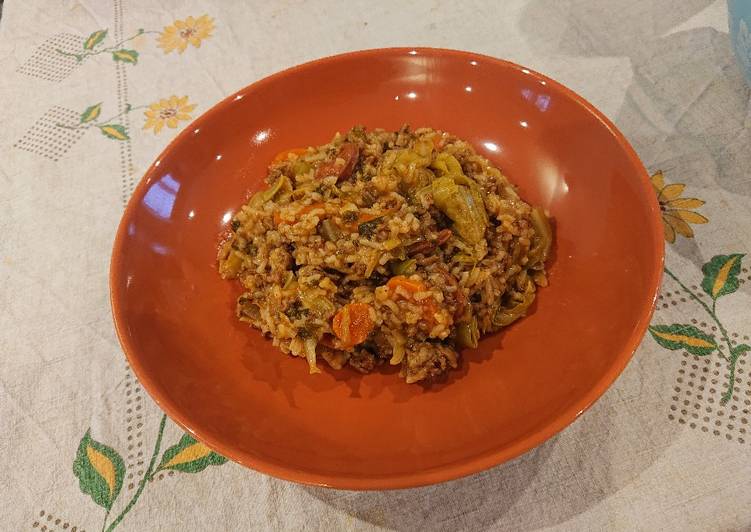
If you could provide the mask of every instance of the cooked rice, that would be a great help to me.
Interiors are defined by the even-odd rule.
[[[369,372],[384,362],[401,365],[400,375],[409,383],[436,377],[458,366],[458,348],[476,347],[479,336],[496,331],[525,314],[538,288],[547,284],[544,266],[552,237],[546,214],[522,201],[504,175],[462,139],[425,127],[412,132],[407,125],[395,132],[357,127],[322,146],[281,153],[271,164],[266,180],[270,189],[255,194],[233,218],[231,236],[219,249],[219,271],[225,279],[238,279],[245,291],[237,301],[237,317],[264,332],[285,353],[307,358],[311,373],[318,372],[317,359],[322,358],[335,370],[348,365],[361,372]]]

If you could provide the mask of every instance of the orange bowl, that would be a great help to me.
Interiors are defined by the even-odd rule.
[[[561,84],[515,64],[471,53],[433,49],[385,49],[351,53],[311,62],[261,80],[220,102],[177,136],[146,173],[126,208],[114,244],[110,277],[113,314],[118,335],[132,367],[148,392],[171,418],[222,455],[259,471],[294,481],[349,489],[374,489],[412,487],[452,479],[502,463],[534,447],[568,425],[606,390],[628,363],[648,324],[662,271],[663,245],[659,208],[644,167],[621,133],[595,108]],[[335,131],[344,131],[356,124],[395,129],[404,123],[446,130],[470,142],[509,176],[527,201],[548,208],[555,225],[554,255],[549,262],[549,287],[542,289],[529,315],[502,332],[483,339],[477,349],[463,352],[461,368],[433,386],[406,385],[391,368],[365,376],[346,369],[309,376],[306,362],[283,355],[256,331],[234,318],[237,284],[219,279],[215,262],[219,235],[250,192],[261,188],[266,168],[276,153],[286,148],[327,143]]]

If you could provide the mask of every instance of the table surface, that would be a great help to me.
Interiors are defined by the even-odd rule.
[[[723,0],[551,0],[368,2],[223,2],[120,0],[16,1],[5,3],[0,30],[0,268],[0,491],[3,501],[0,528],[12,530],[192,530],[277,529],[737,530],[751,530],[751,347],[751,299],[748,251],[751,247],[749,92],[733,62]],[[567,430],[515,461],[474,476],[426,488],[376,493],[349,492],[302,486],[270,478],[229,462],[183,434],[154,404],[130,372],[114,333],[109,310],[107,273],[112,240],[123,207],[144,169],[187,120],[160,121],[159,111],[178,107],[194,118],[228,94],[268,74],[317,57],[351,50],[396,45],[453,47],[505,58],[551,75],[592,101],[624,131],[651,173],[665,213],[667,249],[664,283],[650,331],[625,372],[602,398]],[[157,439],[164,451],[149,465]],[[190,41],[180,38],[186,28],[194,30]]]

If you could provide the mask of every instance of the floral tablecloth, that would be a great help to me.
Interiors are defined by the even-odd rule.
[[[734,63],[723,0],[523,0],[447,2],[441,0],[320,2],[289,0],[274,2],[103,0],[8,0],[0,24],[0,292],[0,530],[130,530],[541,529],[572,530],[751,530],[751,286],[747,253],[751,248],[751,138],[748,89]],[[650,330],[626,371],[598,403],[563,433],[513,462],[464,479],[420,489],[375,493],[344,492],[284,483],[229,462],[179,430],[151,401],[130,371],[115,337],[108,302],[108,261],[115,229],[124,205],[145,168],[179,129],[226,95],[274,71],[321,56],[356,49],[409,44],[467,49],[516,61],[552,75],[596,104],[626,133],[650,171],[663,211],[667,252],[664,282]],[[735,48],[749,53],[747,35]]]

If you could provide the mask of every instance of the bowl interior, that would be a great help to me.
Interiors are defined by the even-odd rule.
[[[658,208],[643,168],[620,134],[587,104],[556,82],[516,65],[473,54],[426,49],[390,49],[337,56],[280,73],[238,92],[198,119],[173,142],[147,172],[126,210],[115,244],[111,275],[113,309],[119,336],[139,379],[167,413],[225,456],[265,472],[299,481],[353,488],[403,487],[443,480],[480,470],[520,454],[563,428],[604,391],[626,364],[647,326],[661,271],[662,241]],[[218,277],[215,260],[220,234],[250,191],[260,189],[268,162],[279,150],[328,142],[335,131],[345,131],[355,124],[395,129],[404,123],[448,130],[471,143],[505,172],[528,202],[545,206],[554,218],[555,246],[549,265],[550,286],[541,290],[530,315],[501,333],[485,338],[476,350],[463,352],[463,365],[443,383],[426,386],[403,384],[392,367],[366,376],[344,369],[309,377],[305,361],[281,355],[268,340],[233,317],[237,286]]]

